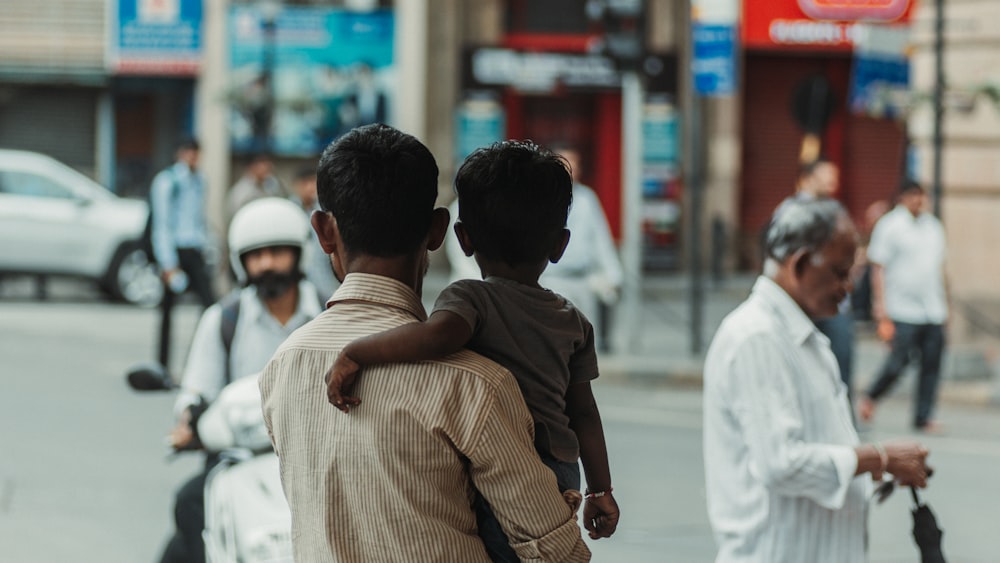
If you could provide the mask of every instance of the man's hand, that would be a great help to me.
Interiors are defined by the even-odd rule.
[[[620,514],[618,506],[610,492],[609,492],[599,497],[591,496],[586,499],[583,512],[583,519],[584,527],[588,530],[590,539],[609,538],[616,530]]]
[[[161,271],[160,275],[161,279],[165,284],[169,285],[171,279],[176,273],[180,271],[180,268],[173,268],[173,269]]]
[[[926,464],[926,458],[929,452],[926,447],[915,441],[903,440],[883,444],[889,459],[887,469],[901,485],[922,488],[926,487],[929,468]]]
[[[325,380],[327,384],[327,396],[330,403],[343,412],[349,412],[349,407],[359,405],[361,401],[358,397],[349,395],[361,366],[342,351],[327,374]]]
[[[195,435],[192,426],[192,413],[189,407],[182,412],[174,429],[172,429],[168,437],[169,445],[175,450],[180,451],[184,450],[197,449],[200,445],[196,444]]]

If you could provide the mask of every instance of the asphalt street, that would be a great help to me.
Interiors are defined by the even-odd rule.
[[[47,302],[0,291],[0,424],[0,562],[154,562],[171,528],[172,493],[197,467],[196,457],[168,460],[164,437],[171,424],[171,393],[137,394],[126,387],[123,374],[131,364],[153,358],[157,311],[104,303],[90,293],[61,294],[53,289]],[[661,385],[648,379],[607,378],[594,384],[606,429],[616,496],[624,514],[616,536],[591,543],[595,562],[711,562],[715,551],[705,507],[701,447],[701,392],[696,386]],[[1000,410],[947,403],[941,405],[940,418],[949,429],[945,436],[923,438],[932,451],[930,460],[938,471],[924,497],[934,509],[945,532],[944,545],[949,562],[987,563],[999,561],[1000,539],[997,529],[1000,488],[995,481],[1000,454]],[[910,535],[909,495],[897,493],[884,505],[873,505],[870,514],[870,559],[874,562],[909,562],[919,560]],[[879,440],[913,436],[907,425],[910,405],[905,396],[888,400],[862,439]],[[176,332],[175,365],[180,365],[199,310],[193,304],[180,306]]]

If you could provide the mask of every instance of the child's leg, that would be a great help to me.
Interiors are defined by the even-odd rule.
[[[563,492],[570,489],[579,490],[581,485],[580,467],[578,462],[566,462],[558,460],[547,454],[539,453],[542,462],[555,474],[560,491]]]
[[[499,523],[490,506],[483,496],[477,491],[473,505],[476,513],[478,533],[483,542],[490,559],[495,563],[519,563],[519,559],[514,551],[510,546],[508,538]]]
[[[484,543],[489,556],[494,563],[516,563],[520,561],[511,547],[508,539],[487,501],[477,492],[474,503],[477,518],[478,534]],[[560,461],[546,454],[540,454],[541,459],[545,465],[551,469],[557,478],[557,483],[560,491],[573,490],[579,490],[580,484],[580,473],[579,464]]]

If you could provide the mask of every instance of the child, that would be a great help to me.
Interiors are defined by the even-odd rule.
[[[620,512],[613,498],[603,427],[589,381],[599,376],[592,325],[569,301],[537,284],[547,264],[559,260],[571,235],[565,226],[572,195],[572,179],[562,158],[530,142],[504,141],[470,154],[457,173],[456,182],[460,213],[454,230],[466,255],[475,257],[484,280],[459,280],[442,291],[428,320],[359,339],[344,347],[327,377],[329,402],[345,412],[361,400],[348,394],[360,366],[390,362],[431,360],[447,355],[466,347],[505,366],[514,374],[535,422],[535,446],[543,462],[554,471],[562,492],[581,487],[578,460],[582,460],[588,486],[583,521],[592,539],[611,536],[615,530]],[[503,537],[492,546],[513,554]],[[491,539],[480,525],[480,533],[490,550]]]

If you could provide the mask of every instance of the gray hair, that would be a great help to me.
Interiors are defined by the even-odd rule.
[[[841,204],[835,200],[828,199],[799,201],[794,200],[784,203],[776,213],[768,227],[765,240],[765,273],[775,270],[778,264],[782,263],[790,257],[803,250],[814,253],[827,244],[833,238],[841,223],[851,224],[849,216]]]

